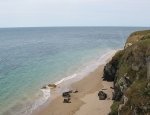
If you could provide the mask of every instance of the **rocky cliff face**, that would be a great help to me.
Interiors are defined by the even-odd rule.
[[[114,89],[113,98],[114,102],[111,108],[112,111],[111,111],[110,115],[149,115],[150,113],[150,30],[145,30],[147,31],[140,31],[132,33],[127,40],[127,41],[123,50],[117,52],[116,54],[109,63],[105,66],[104,70],[104,74],[103,76],[104,80],[110,81],[114,81]]]

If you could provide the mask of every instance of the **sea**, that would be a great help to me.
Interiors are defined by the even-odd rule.
[[[91,70],[98,65],[99,62],[103,62],[103,57],[107,54],[115,50],[122,49],[127,38],[130,34],[135,31],[149,29],[144,27],[31,27],[27,28],[0,28],[0,115],[31,115],[32,111],[43,105],[51,96],[51,91],[44,91],[40,89],[45,85],[51,83],[60,83],[66,80],[71,79],[77,76],[82,72],[87,73]]]

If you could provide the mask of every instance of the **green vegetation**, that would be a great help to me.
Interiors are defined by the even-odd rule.
[[[114,101],[114,102],[111,107],[111,111],[110,115],[117,115],[118,113],[118,109],[120,102]]]
[[[144,35],[144,36],[148,34],[150,34],[150,30],[145,30],[141,31],[137,31],[132,33],[129,37],[129,38],[133,36],[138,35],[139,36],[140,35]]]
[[[144,31],[138,31],[131,34],[127,40],[126,44],[125,45],[126,48],[129,44],[133,44],[138,42],[139,41],[143,40],[150,39],[150,30],[146,30]]]

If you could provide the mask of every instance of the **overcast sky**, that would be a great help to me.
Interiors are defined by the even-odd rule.
[[[146,26],[150,27],[150,0],[0,0],[0,27],[24,27],[45,26]]]

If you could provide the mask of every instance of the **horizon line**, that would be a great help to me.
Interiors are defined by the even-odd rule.
[[[140,28],[144,27],[142,28],[150,28],[150,26],[18,26],[14,27],[0,27],[0,29],[14,28],[63,28],[76,27],[126,27],[137,28],[141,27]]]

